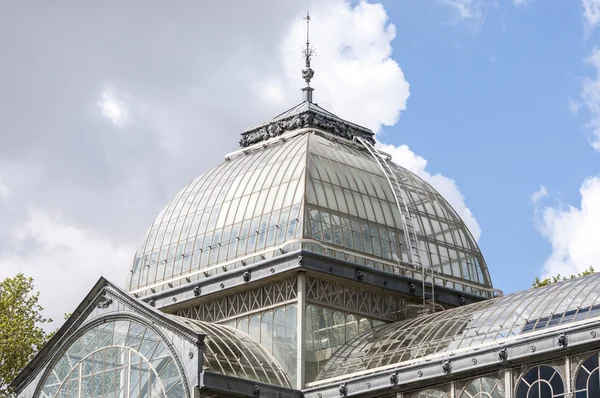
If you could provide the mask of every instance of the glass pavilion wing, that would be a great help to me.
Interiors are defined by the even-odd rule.
[[[382,169],[370,154],[358,146],[335,141],[316,134],[309,138],[307,165],[308,176],[306,185],[307,223],[306,229],[309,237],[331,245],[392,261],[407,261],[406,248],[401,215],[396,204],[393,192]],[[476,243],[464,223],[444,198],[428,184],[411,172],[390,162],[392,168],[403,189],[403,194],[410,212],[415,220],[421,247],[421,260],[423,265],[432,267],[440,273],[487,287],[493,286],[486,265]],[[457,282],[452,288],[462,290],[463,286]],[[478,294],[469,288],[465,289],[470,292]]]
[[[256,256],[301,235],[301,203],[303,199],[307,135],[299,135],[282,142],[248,151],[228,160],[193,181],[176,196],[159,215],[147,233],[142,245],[136,254],[127,285],[129,292],[153,286],[159,292],[168,281],[175,287],[185,282],[185,277],[190,276],[192,280],[198,280],[200,273],[210,276],[222,269],[221,265],[230,264],[232,268],[238,266],[240,258],[252,263],[252,255]]]
[[[125,397],[132,398],[148,396],[171,398],[187,397],[185,383],[170,349],[158,334],[144,325],[131,320],[117,320],[106,322],[91,328],[69,346],[47,374],[40,394],[42,398],[63,397]]]
[[[479,345],[583,320],[600,317],[600,273],[589,276],[564,282],[542,288],[532,289],[506,296],[374,328],[341,347],[332,357],[318,376],[316,380],[322,380],[355,374],[368,373],[375,369],[387,366],[399,366],[404,362],[423,358],[433,354],[472,348]]]
[[[200,333],[206,336],[204,342],[204,370],[220,374],[286,387],[291,386],[282,368],[274,358],[257,342],[244,333],[228,326],[175,316],[169,314],[168,316]]]

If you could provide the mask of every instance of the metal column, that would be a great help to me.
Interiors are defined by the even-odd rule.
[[[306,276],[304,272],[299,272],[297,280],[297,372],[296,389],[303,389],[305,382],[305,329],[306,307]]]

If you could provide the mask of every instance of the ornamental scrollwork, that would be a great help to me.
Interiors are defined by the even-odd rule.
[[[340,119],[336,119],[317,114],[313,111],[305,111],[305,112],[287,117],[282,119],[272,121],[264,125],[246,131],[242,133],[242,137],[239,142],[240,147],[244,148],[254,144],[283,134],[287,132],[303,128],[313,127],[333,134],[346,139],[351,140],[355,137],[360,137],[365,139],[373,145],[375,144],[372,132],[368,129],[353,125]]]

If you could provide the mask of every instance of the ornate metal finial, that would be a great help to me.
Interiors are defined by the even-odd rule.
[[[307,12],[306,16],[302,19],[305,19],[307,24],[306,31],[307,36],[306,47],[303,48],[302,53],[305,59],[305,68],[302,69],[302,76],[305,81],[307,86],[302,89],[303,93],[303,100],[308,102],[312,102],[312,92],[313,90],[310,86],[310,81],[314,75],[314,71],[311,67],[310,62],[312,58],[315,54],[314,48],[310,45],[309,32],[310,21],[311,19],[310,14]]]

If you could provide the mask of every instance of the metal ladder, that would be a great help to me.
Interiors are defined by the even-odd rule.
[[[355,136],[354,140],[362,144],[376,161],[384,173],[387,181],[393,192],[396,204],[400,212],[405,241],[406,241],[408,262],[422,271],[422,278],[423,304],[425,312],[435,312],[435,298],[434,287],[435,283],[434,278],[433,269],[431,269],[431,283],[426,282],[426,273],[425,269],[422,265],[417,234],[416,230],[405,199],[402,193],[401,186],[396,176],[393,172],[385,156],[380,152],[369,142],[363,138]]]

